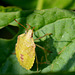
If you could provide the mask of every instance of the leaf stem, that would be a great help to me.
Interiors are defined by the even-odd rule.
[[[43,1],[45,0],[38,0],[36,10],[41,10],[43,6]]]

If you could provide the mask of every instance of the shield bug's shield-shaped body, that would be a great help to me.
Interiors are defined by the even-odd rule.
[[[27,33],[24,33],[18,36],[17,44],[16,45],[16,56],[21,66],[27,69],[27,70],[31,69],[31,68],[33,65],[35,58],[35,45],[32,35],[33,37],[33,30],[30,29]]]

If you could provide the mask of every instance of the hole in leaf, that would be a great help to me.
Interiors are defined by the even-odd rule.
[[[0,30],[0,38],[7,39],[11,39],[18,33],[19,29],[17,26],[13,26],[9,25],[1,29]]]

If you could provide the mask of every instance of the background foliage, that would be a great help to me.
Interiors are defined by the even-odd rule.
[[[75,0],[15,0],[17,1],[13,0],[0,0],[1,1],[1,5],[8,6],[17,6],[23,9],[27,10],[31,10],[32,8],[32,10],[37,9],[45,9],[57,7],[57,8],[61,8],[70,9],[74,10],[75,8]]]
[[[75,72],[75,12],[71,10],[75,10],[75,0],[15,0],[1,0],[0,5],[1,5],[0,8],[0,74],[59,74],[61,73],[66,74],[75,74],[72,72]],[[50,63],[48,64],[39,64],[39,72],[37,73],[36,68],[36,61],[34,64],[31,70],[27,70],[19,65],[19,63],[15,55],[11,54],[15,52],[15,45],[17,41],[17,36],[25,32],[25,29],[19,25],[13,20],[15,19],[26,27],[27,27],[26,24],[27,23],[31,25],[31,28],[35,26],[34,33],[33,39],[34,37],[34,39],[38,37],[42,36],[47,33],[51,33],[54,35],[44,37],[40,40],[35,41],[35,43],[36,43],[51,51],[53,52],[51,53],[47,53],[47,56]],[[36,51],[38,58],[39,62],[41,62],[41,57],[45,55],[44,54],[44,53],[40,48],[36,47]],[[46,61],[44,56],[43,62]],[[44,10],[41,10],[42,9]]]

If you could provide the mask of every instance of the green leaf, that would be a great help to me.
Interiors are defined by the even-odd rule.
[[[38,73],[46,73],[59,72],[63,71],[63,72],[67,71],[65,72],[71,72],[75,71],[75,12],[70,11],[56,8],[52,8],[52,9],[41,10],[37,11],[37,10],[33,12],[33,13],[29,11],[25,11],[11,12],[9,13],[8,11],[7,13],[1,12],[0,15],[1,16],[0,21],[1,22],[0,27],[3,28],[9,24],[13,26],[15,26],[19,27],[19,31],[18,34],[11,39],[6,39],[0,38],[0,73],[3,74],[30,74],[37,73],[36,68],[37,68],[36,65],[36,61],[34,64],[31,70],[26,70],[26,69],[21,67],[15,55],[13,55],[11,54],[15,52],[15,46],[17,39],[16,39],[19,33],[20,34],[22,33],[25,32],[25,29],[19,25],[13,20],[14,18],[19,22],[25,25],[26,26],[25,24],[27,23],[28,24],[32,27],[36,26],[35,27],[33,37],[35,39],[42,36],[47,33],[51,33],[54,35],[48,35],[45,37],[35,41],[35,43],[36,43],[42,46],[48,50],[52,51],[52,53],[48,53],[47,51],[46,55],[47,53],[48,62],[49,60],[48,64],[39,64],[39,69]],[[44,62],[46,61],[45,56],[43,50],[37,47],[36,46],[36,51],[39,63],[40,62],[41,62],[42,55],[44,57],[42,61]],[[4,20],[2,19],[3,17],[4,19]],[[9,19],[10,16],[10,21]],[[6,16],[7,14],[7,18]]]
[[[21,11],[21,8],[15,7],[6,7],[0,6],[0,12],[10,12]]]
[[[31,13],[33,11],[29,11],[25,10],[26,11],[22,11],[12,12],[6,12],[8,13],[4,12],[0,12],[0,23],[1,21],[0,25],[0,29],[6,26],[12,22],[15,21],[13,20],[21,17],[25,19],[25,17]],[[18,25],[17,22],[16,24]],[[16,26],[16,25],[15,24],[15,26]]]

